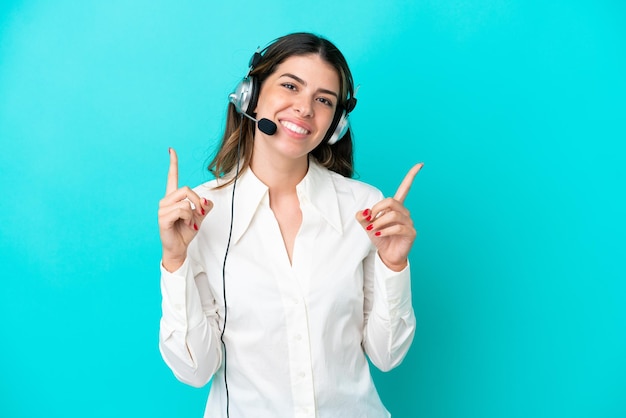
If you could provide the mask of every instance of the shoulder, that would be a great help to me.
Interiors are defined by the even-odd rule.
[[[356,202],[365,202],[367,203],[372,202],[372,204],[381,200],[383,196],[382,192],[374,186],[369,184],[352,178],[348,178],[329,170],[329,174],[339,197],[342,198],[352,199]]]
[[[219,186],[225,182],[223,179],[214,179],[196,186],[193,190],[201,197],[209,199],[218,199],[224,196],[229,196],[232,192],[232,184],[225,187],[219,188]]]

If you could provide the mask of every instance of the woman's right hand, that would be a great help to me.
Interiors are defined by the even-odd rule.
[[[169,148],[170,162],[165,196],[159,202],[158,220],[162,247],[162,262],[165,269],[172,272],[178,269],[184,262],[186,258],[188,245],[196,235],[204,218],[213,207],[213,203],[207,199],[201,198],[192,190],[186,186],[178,188],[178,164],[177,155],[173,148]]]

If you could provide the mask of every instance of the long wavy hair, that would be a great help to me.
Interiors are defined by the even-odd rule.
[[[275,40],[261,52],[263,56],[248,76],[256,78],[258,90],[266,79],[276,71],[277,67],[289,57],[316,54],[333,67],[339,75],[340,95],[334,120],[324,139],[310,154],[323,166],[346,177],[353,177],[353,150],[352,137],[350,128],[341,139],[331,146],[327,140],[333,130],[339,117],[344,110],[351,111],[355,104],[353,78],[345,58],[335,45],[322,37],[309,33],[300,32],[286,35]],[[240,158],[239,175],[249,167],[252,157],[255,128],[255,122],[240,115],[233,104],[229,102],[225,130],[218,150],[207,168],[218,179],[232,172]],[[231,183],[236,178],[232,176],[221,188]],[[256,103],[251,103],[250,108],[254,109]]]

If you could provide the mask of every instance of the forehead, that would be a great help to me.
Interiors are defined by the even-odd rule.
[[[277,66],[273,76],[280,77],[286,74],[291,74],[300,78],[308,84],[334,91],[339,92],[340,85],[338,72],[331,64],[324,60],[318,54],[309,54],[307,55],[297,55],[289,57]]]

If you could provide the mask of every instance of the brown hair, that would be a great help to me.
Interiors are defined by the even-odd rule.
[[[291,34],[278,38],[262,51],[262,57],[259,62],[252,70],[248,76],[256,78],[256,85],[259,90],[266,79],[275,71],[277,67],[289,57],[312,54],[316,54],[335,68],[339,76],[340,88],[340,96],[334,120],[324,140],[310,153],[321,165],[346,177],[353,177],[353,149],[350,129],[339,141],[331,146],[327,141],[334,130],[339,118],[344,111],[351,111],[355,103],[353,81],[350,70],[343,55],[333,43],[319,36],[309,33],[300,32]],[[233,104],[229,103],[227,111],[227,117],[225,129],[220,146],[215,156],[208,166],[208,170],[217,178],[222,177],[232,171],[236,166],[239,158],[241,159],[239,173],[243,172],[249,165],[252,158],[253,143],[255,130],[255,122],[240,115]],[[250,103],[249,108],[254,109],[257,103]],[[233,176],[223,187],[233,181]]]

